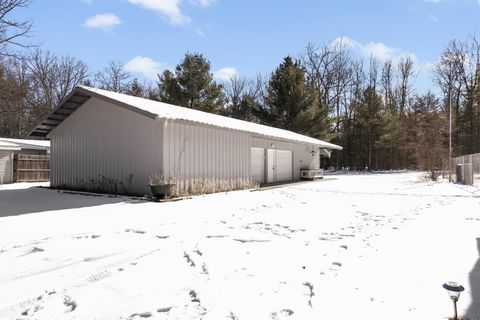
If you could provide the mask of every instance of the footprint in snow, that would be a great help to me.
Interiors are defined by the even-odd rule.
[[[96,282],[102,280],[111,276],[111,272],[107,271],[103,271],[98,273],[90,275],[86,280],[91,283]]]
[[[134,313],[131,315],[130,315],[129,319],[133,319],[137,317],[144,318],[148,318],[153,316],[151,312],[143,312],[141,313]]]
[[[147,232],[142,230],[129,229],[125,229],[125,232],[131,232],[140,234],[144,234]]]
[[[339,270],[342,265],[342,263],[338,262],[332,262],[332,267],[330,267],[330,270],[336,272]]]
[[[45,291],[45,294],[43,294],[34,299],[33,300],[34,304],[30,307],[25,310],[20,314],[23,316],[32,316],[39,311],[43,309],[49,309],[52,305],[54,306],[62,303],[61,296],[57,295],[55,290],[51,291]],[[67,313],[73,312],[78,306],[76,301],[67,295],[63,295],[63,305],[67,307],[64,311]]]
[[[21,256],[21,257],[36,253],[42,252],[46,251],[44,249],[37,247],[33,247],[33,248],[22,255]]]
[[[294,311],[290,309],[283,309],[279,311],[271,313],[271,318],[275,320],[279,319],[283,319],[283,318],[291,316],[293,313],[294,315]]]
[[[73,312],[77,307],[77,305],[76,301],[71,298],[72,297],[66,296],[64,298],[64,305],[68,307],[70,307],[69,312]]]

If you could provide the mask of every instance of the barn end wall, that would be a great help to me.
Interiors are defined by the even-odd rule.
[[[51,186],[55,187],[112,193],[125,193],[143,195],[149,193],[148,178],[152,173],[162,169],[163,133],[162,123],[96,98],[92,97],[80,108],[72,114],[50,133],[51,145]]]

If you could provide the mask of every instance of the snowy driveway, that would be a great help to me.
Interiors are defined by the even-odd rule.
[[[451,304],[441,285],[448,280],[459,281],[466,289],[459,302],[459,309],[473,318],[480,317],[480,194],[477,189],[423,181],[418,173],[340,176],[334,179],[257,192],[243,191],[211,195],[171,203],[153,203],[123,198],[98,197],[63,193],[47,189],[18,187],[0,190],[0,319],[303,319],[442,319],[451,315]]]

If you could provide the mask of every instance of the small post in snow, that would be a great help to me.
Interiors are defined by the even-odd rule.
[[[448,293],[450,298],[453,302],[454,306],[454,315],[451,319],[450,317],[449,320],[458,320],[457,309],[457,302],[459,298],[461,292],[464,291],[464,287],[454,282],[443,283],[443,288],[447,290]]]

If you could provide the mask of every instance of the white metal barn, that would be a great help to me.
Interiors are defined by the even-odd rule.
[[[51,142],[51,187],[86,189],[100,183],[119,183],[128,193],[147,194],[149,176],[156,173],[167,177],[177,177],[183,189],[188,189],[194,179],[203,179],[213,183],[243,181],[265,183],[300,180],[300,169],[319,169],[319,153],[329,154],[330,150],[342,147],[289,131],[145,99],[83,86],[74,89],[31,134],[32,136],[49,137]]]

